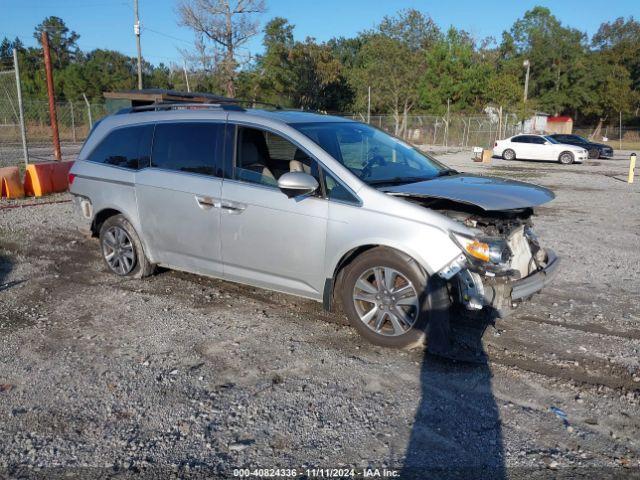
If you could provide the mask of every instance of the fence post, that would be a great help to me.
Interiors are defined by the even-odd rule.
[[[85,94],[86,93],[82,93],[85,103],[87,107],[88,116],[90,129],[91,130],[93,126],[92,115],[91,110],[91,106]]]
[[[623,134],[622,129],[622,113],[620,110],[619,115],[619,150],[622,150],[622,138]]]
[[[445,152],[448,152],[448,135],[449,131],[450,115],[450,99],[447,99],[447,117],[445,127],[445,137],[444,141],[445,145]]]
[[[22,142],[25,165],[28,165],[29,161],[28,149],[24,116],[24,112],[22,96],[19,69],[18,56],[17,49],[14,48],[13,51],[14,69],[16,80],[16,84],[18,100],[19,117]]]
[[[72,101],[69,101],[70,109],[71,120],[72,132],[72,139],[75,144],[77,141],[76,132],[75,119],[73,103]]]

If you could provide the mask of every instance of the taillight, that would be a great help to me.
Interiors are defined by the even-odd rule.
[[[495,142],[494,145],[494,147],[497,147],[498,146],[498,142]]]
[[[68,176],[68,184],[71,185],[72,185],[76,175],[71,173],[69,173]]]

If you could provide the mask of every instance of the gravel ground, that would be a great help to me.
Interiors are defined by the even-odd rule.
[[[436,358],[420,350],[408,352],[382,349],[365,343],[338,315],[326,315],[315,302],[179,272],[165,271],[145,280],[126,280],[107,273],[100,259],[97,241],[80,236],[67,194],[20,202],[3,202],[1,207],[38,203],[27,208],[1,208],[0,212],[0,477],[118,477],[140,473],[158,478],[204,476],[233,477],[235,467],[296,469],[297,476],[322,477],[306,468],[388,468],[401,478],[640,478],[640,323],[639,186],[625,184],[627,157],[569,166],[540,162],[506,162],[494,159],[491,165],[471,163],[469,151],[439,156],[446,163],[461,170],[531,181],[554,189],[557,199],[538,210],[537,231],[543,242],[563,257],[562,271],[552,286],[494,326],[465,328],[465,341],[487,354],[487,363],[473,364]]]

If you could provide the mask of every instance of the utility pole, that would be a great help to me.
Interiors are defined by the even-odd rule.
[[[19,117],[22,141],[24,160],[26,166],[29,163],[27,139],[26,136],[26,132],[24,116],[24,111],[21,87],[19,68],[18,56],[18,52],[16,48],[13,49],[14,68],[15,74],[18,99]]]
[[[138,85],[138,89],[141,90],[142,88],[142,57],[141,53],[140,30],[139,15],[138,4],[138,0],[134,0],[134,14],[135,18],[134,29],[134,33],[136,37],[137,55],[137,67]]]
[[[54,153],[54,159],[60,162],[62,158],[60,145],[56,107],[54,90],[53,75],[48,37],[47,31],[43,29],[41,38],[44,54],[45,69],[46,75],[48,95],[49,105],[50,121],[52,130]]]

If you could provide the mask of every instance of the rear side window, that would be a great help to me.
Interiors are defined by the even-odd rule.
[[[538,144],[545,144],[545,139],[540,137],[538,137],[532,136],[534,137],[529,137],[529,143]]]
[[[106,164],[136,170],[148,166],[150,156],[153,133],[153,125],[141,125],[143,126],[125,127],[116,129],[109,133],[90,154],[88,160],[94,162]]]
[[[517,136],[511,139],[513,140],[510,141],[517,143],[529,143],[528,138],[525,136]]]
[[[152,167],[169,170],[215,176],[220,176],[219,165],[219,151],[223,141],[224,127],[222,123],[187,122],[185,123],[161,123],[156,125],[151,162]]]

